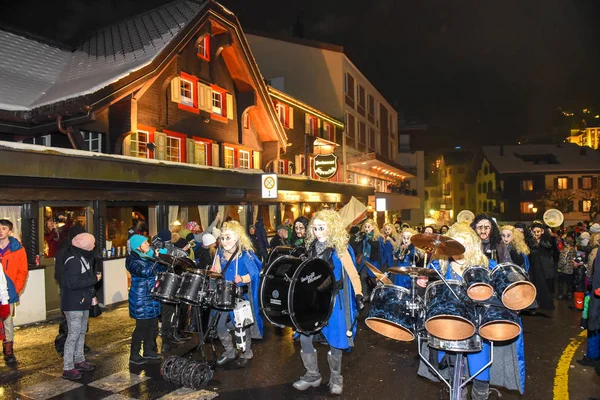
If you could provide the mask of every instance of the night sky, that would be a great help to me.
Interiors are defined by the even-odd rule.
[[[314,0],[293,1],[269,0],[221,0],[223,4],[237,14],[244,29],[290,35],[292,26],[299,17],[304,26],[305,38],[342,45],[349,57],[384,95],[411,119],[426,122],[437,146],[497,143],[513,143],[520,135],[550,132],[556,125],[557,106],[573,111],[587,107],[600,112],[600,1],[589,0],[467,1],[445,0],[374,0],[370,1]],[[0,21],[65,43],[75,43],[91,29],[163,3],[159,0],[51,1],[23,0],[3,7]]]

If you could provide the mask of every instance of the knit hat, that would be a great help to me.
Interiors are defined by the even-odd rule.
[[[80,225],[75,225],[68,230],[68,239],[72,241],[76,236],[82,233],[86,233],[86,230]]]
[[[216,241],[215,237],[212,234],[208,233],[202,236],[202,243],[204,247],[207,247],[217,242]]]
[[[186,225],[186,227],[185,228],[190,231],[194,231],[198,226],[198,223],[195,221],[189,221]]]
[[[157,238],[164,242],[167,242],[171,240],[172,233],[171,235],[171,233],[168,229],[164,228],[158,231]]]
[[[132,236],[129,240],[130,244],[130,248],[133,250],[137,250],[143,243],[147,241],[147,238],[141,235],[137,235],[137,234]]]
[[[288,228],[285,224],[281,224],[277,226],[277,231],[282,230],[287,230]]]
[[[221,230],[217,228],[213,228],[212,233],[212,234],[215,238],[219,238],[221,235]]]
[[[95,245],[95,237],[91,234],[85,232],[79,234],[73,238],[71,242],[73,246],[84,250],[89,251],[93,250]]]
[[[600,224],[598,223],[593,223],[589,229],[589,231],[592,233],[600,233]]]
[[[173,245],[176,247],[182,249],[184,249],[189,243],[185,238],[181,238]]]

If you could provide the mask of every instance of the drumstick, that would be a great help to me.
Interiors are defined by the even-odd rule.
[[[352,332],[354,328],[358,321],[358,312],[355,318],[353,323],[352,324],[350,329],[346,331],[346,336],[349,338],[353,336],[353,332]]]

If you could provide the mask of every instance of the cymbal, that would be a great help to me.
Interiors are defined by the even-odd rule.
[[[192,270],[196,268],[195,264],[192,260],[187,257],[176,257],[172,255],[168,254],[158,254],[159,259],[166,263],[170,266],[177,266],[182,268],[186,270]]]
[[[406,275],[416,274],[417,276],[436,277],[437,273],[432,269],[427,268],[411,267],[390,267],[388,270],[389,272],[397,274]]]
[[[373,265],[370,263],[365,261],[365,264],[370,271],[374,274],[378,282],[379,281],[380,281],[385,284],[389,284],[392,285],[393,283],[386,275]]]
[[[195,273],[202,275],[208,276],[210,278],[221,278],[223,277],[222,273],[220,273],[212,271],[205,269],[197,269],[196,268]]]
[[[446,236],[444,236],[437,234],[416,234],[411,237],[411,243],[417,247],[426,251],[427,252],[431,252],[435,249],[438,255],[450,256],[463,254],[465,250],[464,246],[459,242]]]

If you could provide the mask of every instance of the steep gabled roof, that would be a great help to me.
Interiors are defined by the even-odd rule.
[[[562,143],[560,146],[539,144],[499,146],[482,146],[483,155],[494,169],[500,173],[568,173],[581,172],[600,173],[600,152],[573,144]]]

